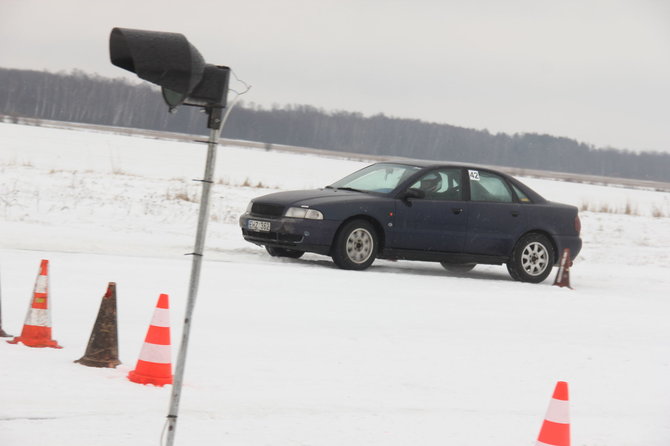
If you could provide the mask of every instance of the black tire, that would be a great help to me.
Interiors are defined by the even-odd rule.
[[[533,283],[540,283],[546,279],[551,272],[556,259],[555,251],[551,242],[546,236],[536,233],[530,233],[521,237],[514,249],[512,257],[507,264],[507,268],[509,273],[512,278],[518,281]]]
[[[301,257],[305,253],[302,251],[295,250],[284,248],[266,246],[267,252],[273,257],[284,257],[296,259]]]
[[[469,272],[477,265],[474,263],[457,264],[455,263],[441,262],[442,267],[448,271],[452,273],[459,274],[463,274]]]
[[[364,220],[352,220],[341,227],[331,248],[331,255],[334,262],[339,268],[350,270],[363,270],[369,267],[374,261],[376,257],[378,237],[372,224]]]

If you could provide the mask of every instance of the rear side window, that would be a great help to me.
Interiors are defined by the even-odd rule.
[[[519,189],[516,185],[512,184],[512,187],[518,198],[521,203],[530,203],[532,202],[524,192]]]
[[[510,203],[514,201],[512,193],[506,181],[500,176],[490,172],[475,170],[469,170],[470,193],[472,201],[482,201]]]

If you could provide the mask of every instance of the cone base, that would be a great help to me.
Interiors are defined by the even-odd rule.
[[[150,384],[161,387],[167,384],[173,384],[173,376],[171,375],[168,377],[158,377],[145,375],[141,374],[134,370],[132,370],[127,376],[130,381],[141,384]]]
[[[555,283],[552,285],[560,287],[565,287],[572,290],[572,288],[569,284],[559,283]]]
[[[55,348],[60,349],[64,347],[58,345],[57,341],[49,339],[33,339],[20,336],[15,338],[12,340],[7,342],[11,344],[16,344],[20,342],[29,347],[38,348]]]
[[[122,362],[119,360],[114,358],[110,359],[98,359],[88,358],[85,356],[77,360],[73,361],[88,367],[107,368],[116,368]]]

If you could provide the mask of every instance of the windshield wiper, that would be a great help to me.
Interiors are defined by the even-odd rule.
[[[362,192],[363,191],[354,188],[348,187],[338,187],[337,190],[342,190],[358,192]]]

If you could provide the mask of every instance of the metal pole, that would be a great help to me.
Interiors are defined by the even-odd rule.
[[[209,216],[209,201],[215,166],[217,146],[221,127],[210,130],[204,179],[202,181],[202,191],[195,245],[193,254],[188,298],[184,320],[181,344],[177,360],[170,404],[167,420],[167,446],[173,446],[174,442],[178,411],[185,366],[192,316],[198,290],[207,227]]]
[[[1,277],[0,280],[0,337],[11,337],[11,335],[7,334],[2,328],[2,314],[1,303],[2,299],[1,284]]]

